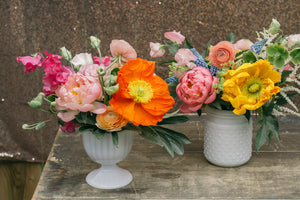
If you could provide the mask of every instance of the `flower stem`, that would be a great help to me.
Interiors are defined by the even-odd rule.
[[[102,57],[101,53],[100,48],[97,48],[98,54],[99,52],[100,61],[100,65],[102,65]]]

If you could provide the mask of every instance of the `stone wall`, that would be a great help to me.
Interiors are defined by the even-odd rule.
[[[72,51],[73,55],[81,52],[92,51],[89,44],[88,37],[93,34],[102,40],[102,50],[104,55],[109,54],[109,45],[112,39],[123,39],[129,42],[136,50],[139,57],[150,59],[149,52],[149,42],[162,41],[164,32],[176,30],[187,36],[195,48],[201,52],[209,40],[215,43],[226,38],[230,32],[236,33],[237,39],[246,38],[254,41],[256,37],[256,31],[268,26],[274,17],[282,24],[282,29],[286,35],[299,32],[299,5],[297,1],[287,0],[220,0],[216,1],[208,0],[155,0],[151,1],[141,0],[105,0],[101,1],[91,0],[82,1],[70,0],[54,0],[50,1],[34,0],[12,0],[8,1],[0,1],[1,20],[0,33],[0,60],[1,70],[0,79],[1,83],[0,100],[0,159],[11,160],[41,161],[45,160],[51,147],[58,128],[56,122],[51,122],[44,128],[39,131],[23,131],[21,127],[23,123],[33,123],[52,116],[31,109],[26,103],[42,89],[41,80],[42,74],[41,70],[27,74],[23,73],[23,65],[16,63],[16,57],[28,55],[37,52],[42,52],[46,50],[58,55],[60,47],[65,46]],[[157,73],[165,78],[167,74],[167,69],[157,65]]]

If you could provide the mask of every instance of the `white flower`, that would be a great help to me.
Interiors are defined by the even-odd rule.
[[[75,66],[82,66],[86,65],[93,64],[93,62],[92,55],[88,53],[79,53],[81,54],[77,54],[70,62]]]
[[[161,44],[159,43],[154,43],[150,42],[150,47],[151,51],[150,52],[150,56],[154,58],[158,57],[162,57],[164,55],[165,51],[165,50]]]

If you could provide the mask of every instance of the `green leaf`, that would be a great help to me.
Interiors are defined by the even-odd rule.
[[[287,101],[279,92],[276,96],[276,105],[281,106],[282,106],[286,105]],[[297,97],[298,93],[296,92],[292,92],[294,93],[288,93],[287,96],[291,101],[296,95]]]
[[[278,57],[280,58],[275,59],[273,63],[276,68],[281,69],[283,66],[284,68],[285,60],[283,57]]]
[[[95,114],[88,112],[80,112],[79,114],[75,116],[75,118],[79,124],[83,124],[84,125],[88,124],[91,125],[95,125],[96,123],[96,114]]]
[[[158,145],[163,146],[163,144],[160,139],[160,136],[149,127],[147,126],[140,126],[138,127],[142,130],[141,131],[140,135],[151,142]]]
[[[268,138],[268,134],[265,120],[261,120],[262,122],[261,121],[261,126],[256,135],[256,151],[258,151],[266,142]]]
[[[290,56],[292,57],[292,62],[295,64],[300,64],[300,49],[298,48],[299,49],[295,49],[290,52]]]
[[[232,43],[234,43],[236,37],[235,34],[231,32],[226,40]]]
[[[279,55],[280,55],[280,54],[277,47],[274,45],[270,45],[266,47],[266,51],[268,56],[272,56],[273,57]]]
[[[38,130],[45,126],[46,122],[45,124],[45,121],[43,121],[38,123],[37,123],[35,127],[36,130]]]
[[[201,117],[202,113],[202,111],[203,110],[199,109],[197,111],[198,116]]]
[[[175,115],[177,116],[173,116],[171,117],[165,118],[160,122],[157,123],[157,125],[171,124],[175,124],[187,122],[190,119],[186,116],[182,115]]]
[[[47,99],[52,102],[54,102],[57,97],[58,99],[57,95],[53,94],[52,94],[48,96],[47,95]]]
[[[275,45],[270,45],[266,48],[267,56],[271,64],[273,64],[276,68],[280,69],[284,66],[285,62],[289,55],[288,51],[281,45],[279,44],[273,44]]]
[[[190,144],[191,142],[187,136],[182,133],[175,131],[174,130],[159,126],[155,126],[156,131],[159,132],[163,132],[169,135],[173,138],[176,138],[177,141],[181,141],[179,142],[185,144]]]
[[[110,74],[116,76],[118,75],[118,71],[121,69],[119,67],[115,67],[110,70]]]
[[[171,143],[170,142],[166,136],[166,135],[163,134],[159,132],[157,133],[160,137],[160,139],[163,145],[163,146],[171,156],[172,157],[174,157],[174,154]]]
[[[262,106],[263,110],[263,114],[266,116],[271,115],[274,107],[274,104],[272,103],[268,103],[270,102],[267,103]]]
[[[249,122],[251,115],[251,113],[248,109],[244,115],[248,121]]]
[[[247,52],[243,54],[243,59],[245,63],[254,63],[258,60],[257,59],[253,52],[251,51],[247,51]]]
[[[202,52],[201,55],[204,59],[208,56],[209,48],[211,44],[211,40],[210,39],[205,48],[205,51]]]
[[[173,98],[177,97],[176,88],[178,84],[178,82],[173,81],[175,82],[170,82],[168,85],[169,90],[170,94]]]
[[[284,70],[281,75],[281,82],[284,82],[287,77],[293,72],[289,70]]]
[[[280,141],[279,128],[278,122],[277,118],[273,115],[270,115],[266,116],[266,123],[268,126],[269,130],[272,134],[271,137],[274,133],[278,141]],[[271,139],[270,137],[269,139]]]
[[[179,49],[180,47],[180,46],[175,44],[172,42],[164,42],[166,45],[171,55],[175,56],[175,55]]]
[[[192,49],[193,47],[187,39],[187,37],[185,37],[185,43],[184,47],[188,49]]]
[[[169,61],[164,61],[159,63],[159,65],[168,65],[174,63],[176,63],[176,60],[167,60]]]
[[[80,132],[91,131],[92,133],[95,128],[94,126],[88,125],[82,125],[81,127],[80,125],[79,132]]]
[[[113,132],[111,133],[112,135],[113,144],[117,147],[118,147],[118,133],[117,132]]]

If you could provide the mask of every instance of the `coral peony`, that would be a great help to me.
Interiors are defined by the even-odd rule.
[[[17,63],[22,62],[23,66],[24,64],[25,66],[24,72],[27,73],[32,72],[30,71],[35,71],[36,67],[41,67],[42,65],[41,61],[42,57],[42,55],[41,54],[37,54],[35,57],[27,56],[21,57],[17,57]]]
[[[122,61],[126,62],[130,60],[133,60],[137,58],[137,54],[133,47],[127,42],[123,40],[112,40],[111,44],[110,45],[110,50],[113,57],[120,56],[122,57]]]
[[[101,114],[98,114],[96,118],[96,126],[101,129],[104,130],[111,132],[115,131],[119,131],[123,129],[121,128],[126,125],[128,121],[129,120],[124,119],[119,113],[115,112],[115,110],[113,107],[109,106],[108,106],[105,112]]]
[[[182,44],[185,39],[185,37],[184,36],[179,33],[181,32],[176,32],[175,30],[171,32],[166,32],[164,33],[164,37],[172,41],[173,42],[177,42],[178,44]]]
[[[179,49],[175,55],[175,59],[177,62],[176,66],[185,66],[185,65],[189,67],[189,69],[191,69],[195,67],[197,65],[190,61],[194,61],[198,58],[192,53],[192,51],[188,49]]]
[[[221,68],[230,66],[229,61],[234,61],[235,57],[235,52],[234,45],[231,43],[227,41],[222,41],[217,44],[218,45],[213,46],[209,54],[209,59],[212,64],[217,67]]]
[[[233,112],[238,115],[245,114],[247,110],[255,110],[267,103],[270,98],[275,95],[280,91],[280,87],[273,85],[281,80],[281,75],[276,71],[272,69],[272,65],[266,60],[260,60],[252,64],[250,63],[245,63],[235,70],[229,70],[225,75],[225,81],[223,85],[223,92],[222,99],[225,101],[229,101],[235,109],[234,108]]]
[[[161,57],[164,55],[165,51],[165,50],[163,47],[162,48],[160,43],[154,43],[150,42],[150,47],[151,51],[150,52],[150,56],[154,58]]]
[[[82,53],[78,54],[74,57],[73,58],[70,62],[75,66],[81,66],[79,65],[83,66],[86,65],[93,64],[93,62],[92,55],[88,53]]]
[[[234,48],[240,50],[246,50],[250,49],[253,44],[250,40],[246,39],[242,39],[238,40],[234,45]]]
[[[207,104],[213,102],[216,97],[216,93],[214,87],[213,89],[213,84],[218,82],[217,78],[212,76],[210,72],[206,68],[202,67],[196,67],[189,71],[180,78],[180,81],[176,88],[177,95],[184,103],[180,106],[181,111],[187,113],[199,110],[203,104]]]
[[[58,97],[55,101],[56,101],[56,110],[65,110],[68,112],[62,112],[58,115],[61,119],[65,121],[69,121],[75,118],[75,115],[79,113],[79,111],[86,112],[90,111],[99,114],[105,112],[106,106],[103,104],[96,101],[102,99],[102,91],[101,87],[99,83],[95,78],[87,76],[78,73],[69,75],[67,82],[65,84],[58,87],[55,92]]]
[[[135,60],[129,61],[122,67],[118,73],[118,77],[117,82],[119,85],[119,91],[114,94],[110,102],[110,105],[115,108],[116,112],[120,113],[123,117],[131,122],[135,125],[142,125],[146,126],[151,125],[155,125],[163,119],[163,115],[171,109],[175,103],[173,99],[170,95],[168,88],[168,84],[162,79],[158,76],[154,75],[155,63],[156,62],[152,62],[138,58]]]

